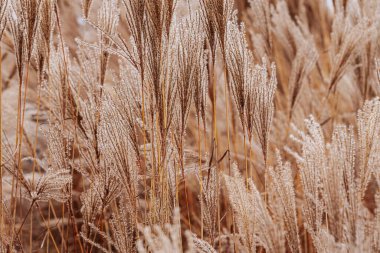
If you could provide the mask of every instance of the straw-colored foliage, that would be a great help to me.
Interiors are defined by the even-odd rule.
[[[172,0],[0,0],[1,107],[0,252],[155,252],[283,252],[380,252],[380,99],[380,0]]]

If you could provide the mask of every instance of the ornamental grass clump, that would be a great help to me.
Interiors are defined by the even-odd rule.
[[[0,99],[1,103],[0,196],[0,252],[117,252],[121,253],[140,252],[380,252],[380,143],[378,139],[380,132],[380,3],[376,0],[323,1],[271,0],[79,0],[0,0]]]

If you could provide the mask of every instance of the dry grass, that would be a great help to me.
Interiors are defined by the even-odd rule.
[[[378,139],[380,132],[380,50],[380,3],[376,0],[321,1],[273,0],[92,0],[88,1],[48,0],[0,0],[1,118],[0,252],[293,252],[380,252],[380,143]]]

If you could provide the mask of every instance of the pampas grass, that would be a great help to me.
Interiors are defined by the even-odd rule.
[[[68,1],[42,0],[14,1],[0,0],[1,116],[0,252],[212,252],[378,252],[380,248],[380,185],[379,160],[380,79],[379,48],[380,4],[375,0],[332,1],[331,6],[324,1],[270,0],[152,0]],[[13,101],[16,108],[7,109],[3,101]]]

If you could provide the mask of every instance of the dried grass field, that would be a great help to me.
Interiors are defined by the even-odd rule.
[[[0,96],[1,100],[0,199],[0,253],[22,252],[127,253],[133,252],[172,253],[254,252],[261,253],[351,253],[380,252],[380,78],[380,0],[48,0],[0,0]]]

